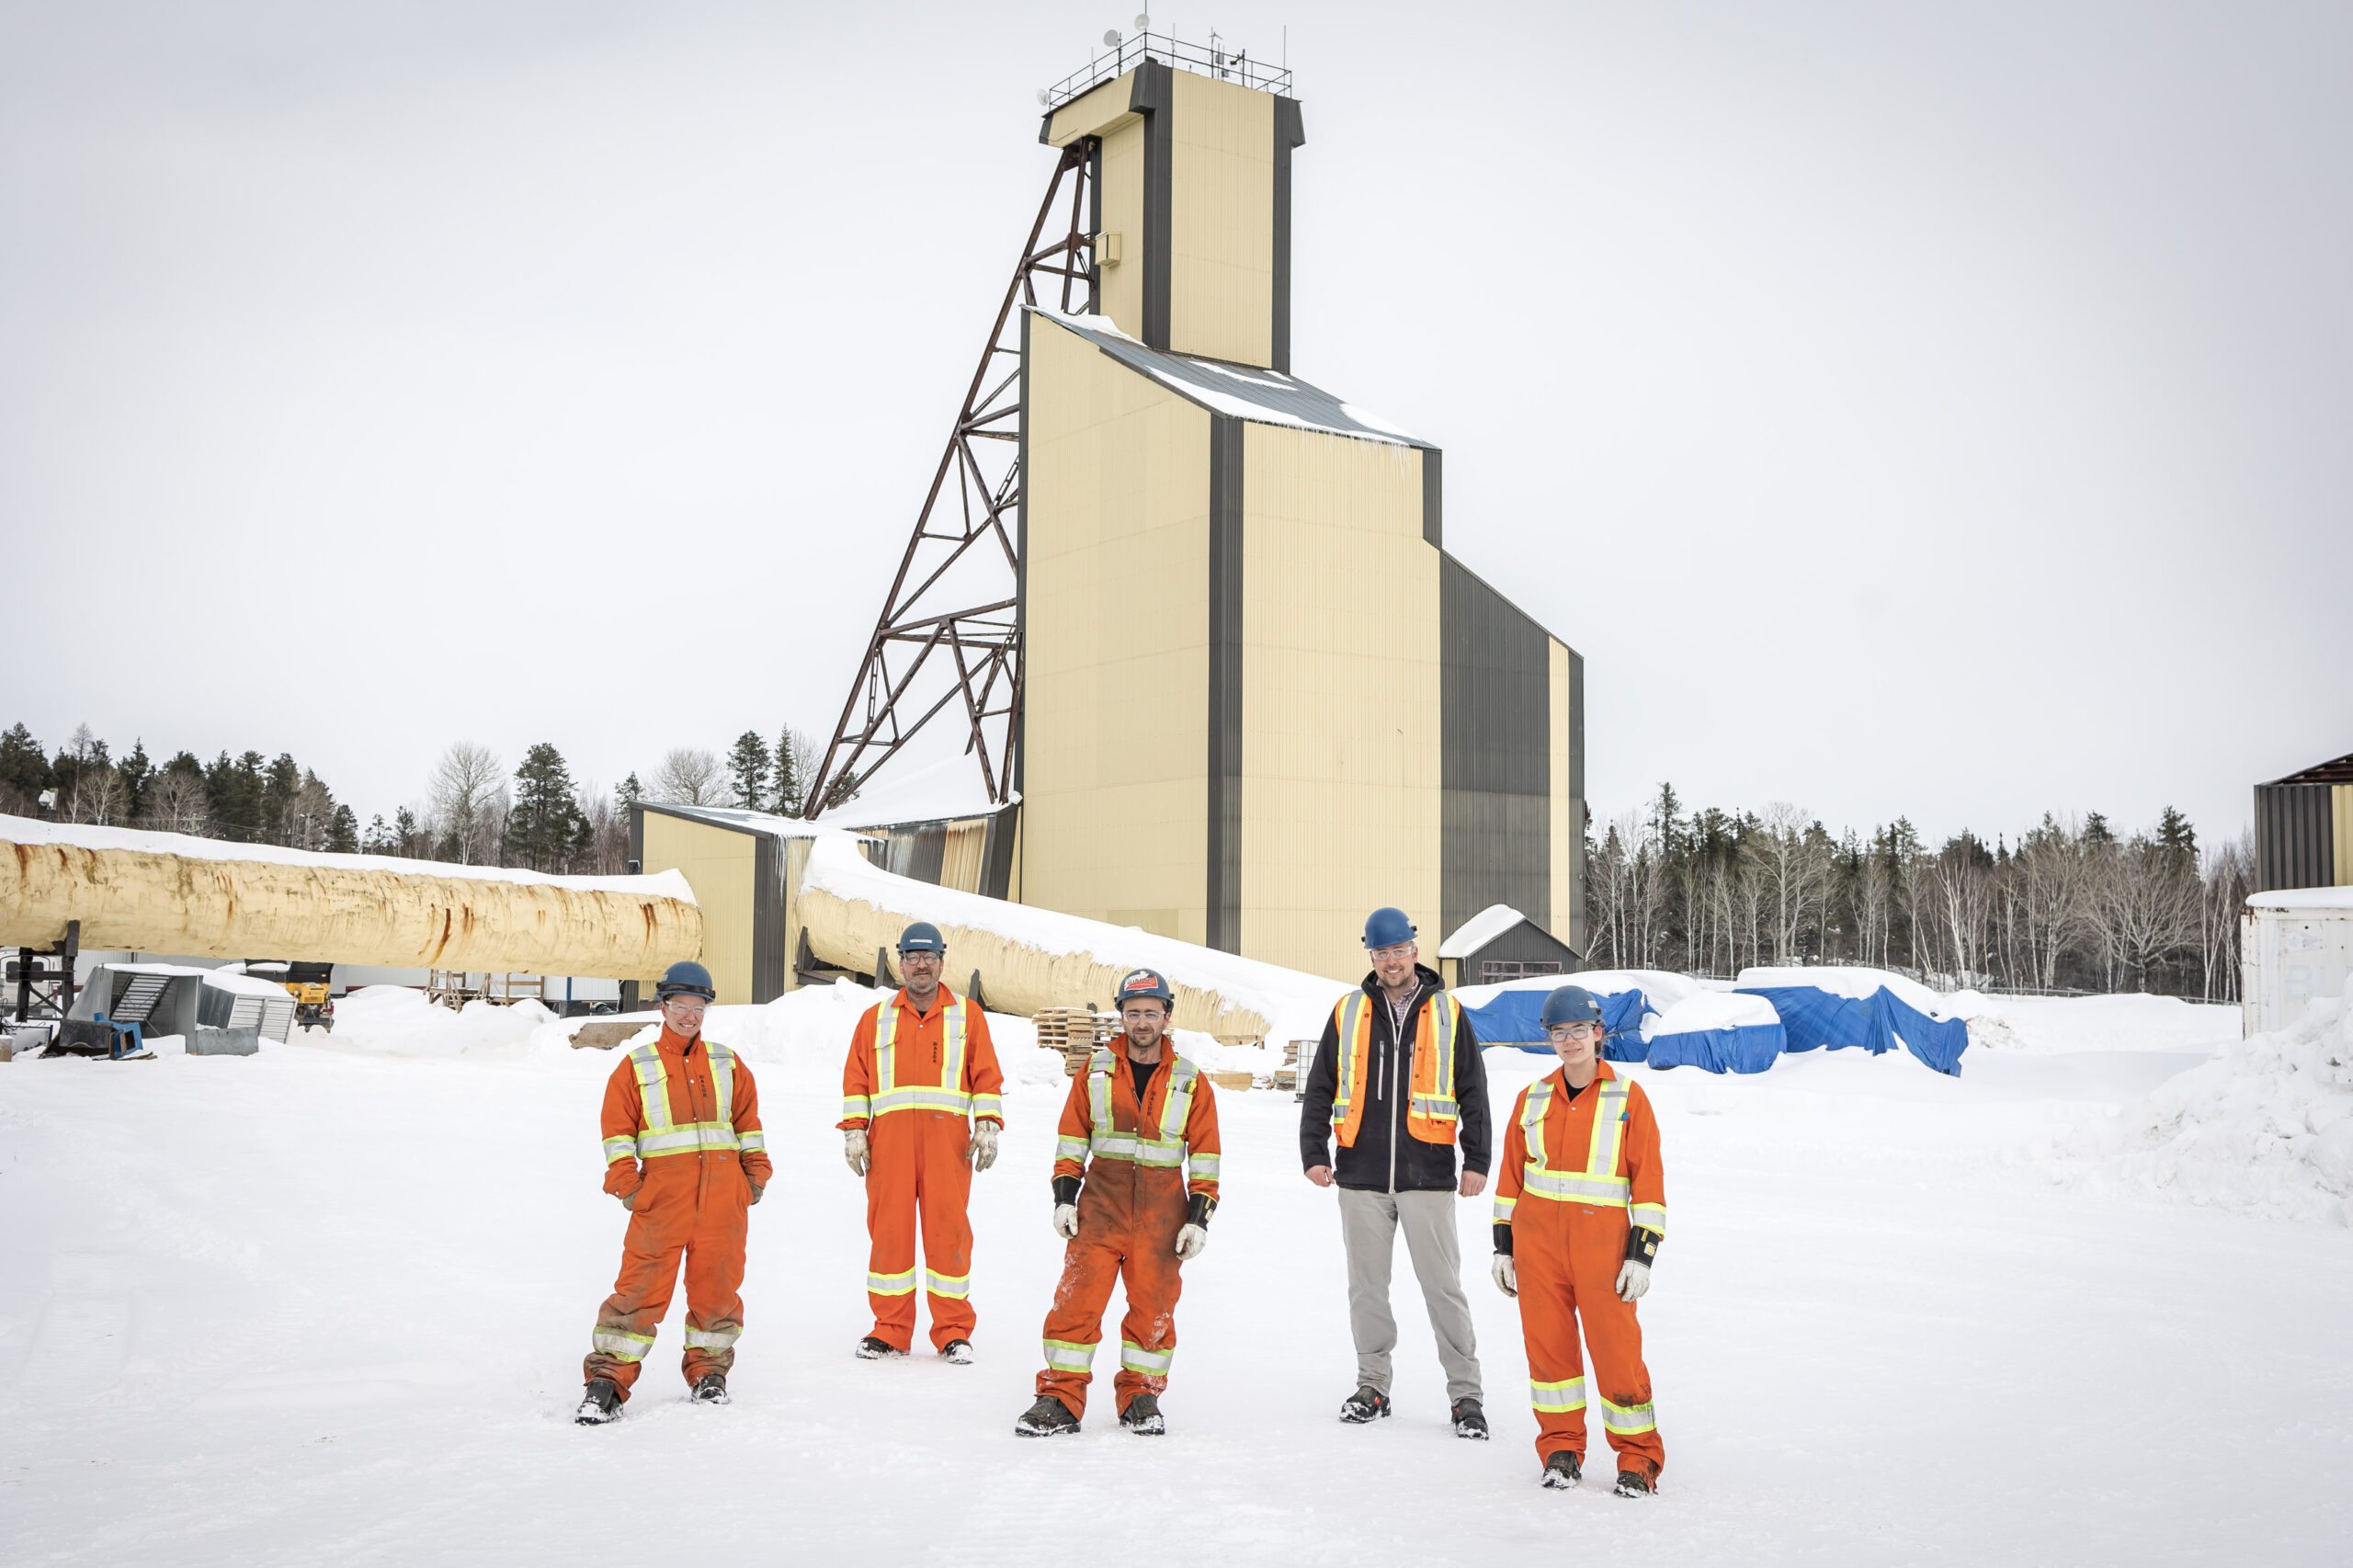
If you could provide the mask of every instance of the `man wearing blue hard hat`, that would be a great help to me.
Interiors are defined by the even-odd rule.
[[[1454,1201],[1483,1191],[1491,1160],[1485,1071],[1472,1028],[1435,971],[1419,964],[1415,926],[1400,909],[1384,906],[1367,918],[1362,939],[1373,966],[1359,988],[1340,1000],[1325,1024],[1303,1098],[1300,1149],[1308,1180],[1338,1189],[1358,1386],[1341,1406],[1340,1420],[1359,1425],[1388,1416],[1396,1325],[1389,1300],[1396,1233],[1402,1229],[1435,1335],[1450,1401],[1450,1425],[1458,1437],[1488,1437],[1470,1305],[1462,1288]]]
[[[972,1236],[967,1210],[972,1173],[995,1164],[1003,1119],[1002,1074],[983,1010],[940,983],[946,944],[937,926],[920,921],[906,926],[897,944],[904,987],[864,1012],[855,1027],[845,1067],[842,1117],[846,1163],[865,1181],[870,1245],[867,1287],[874,1324],[854,1350],[861,1359],[896,1358],[910,1353],[915,1324],[917,1230],[921,1228],[922,1279],[934,1348],[950,1364],[971,1364],[976,1315],[969,1296]]]
[[[1561,1067],[1520,1092],[1507,1127],[1494,1206],[1494,1281],[1519,1303],[1529,1364],[1542,1485],[1567,1490],[1582,1481],[1589,1386],[1617,1465],[1616,1494],[1642,1498],[1654,1494],[1664,1460],[1635,1303],[1647,1290],[1666,1214],[1658,1124],[1642,1085],[1620,1076],[1599,1055],[1605,1030],[1600,1006],[1582,986],[1563,985],[1548,994],[1540,1017]],[[1590,1386],[1579,1348],[1580,1329],[1593,1363]]]

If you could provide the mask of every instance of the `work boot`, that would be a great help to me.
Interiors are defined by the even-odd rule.
[[[975,1358],[973,1347],[968,1340],[960,1338],[949,1342],[941,1350],[942,1358],[949,1364],[961,1366],[973,1364]]]
[[[1621,1470],[1618,1474],[1613,1494],[1618,1496],[1641,1498],[1655,1496],[1654,1482],[1649,1474],[1639,1471]]]
[[[1477,1440],[1489,1440],[1490,1431],[1480,1400],[1467,1397],[1454,1402],[1451,1411],[1453,1430],[1458,1437]]]
[[[622,1412],[622,1402],[617,1384],[609,1379],[600,1378],[588,1381],[575,1414],[576,1424],[585,1425],[605,1424],[618,1419]]]
[[[723,1374],[716,1371],[706,1374],[695,1383],[691,1392],[691,1401],[699,1404],[726,1404],[731,1403]]]
[[[1077,1434],[1080,1430],[1079,1419],[1059,1400],[1051,1394],[1040,1396],[1033,1404],[1017,1422],[1014,1429],[1017,1437],[1043,1437]]]
[[[858,1358],[871,1360],[905,1358],[909,1352],[892,1346],[878,1336],[869,1335],[862,1338],[854,1352]]]
[[[1342,1405],[1338,1418],[1345,1424],[1365,1424],[1391,1415],[1392,1411],[1390,1400],[1385,1393],[1366,1385],[1358,1388]]]
[[[1140,1436],[1164,1435],[1167,1429],[1155,1395],[1150,1392],[1143,1392],[1137,1394],[1120,1413],[1120,1424],[1130,1431]]]
[[[1547,1458],[1540,1478],[1541,1484],[1548,1489],[1574,1489],[1581,1482],[1581,1459],[1575,1452],[1559,1449]]]

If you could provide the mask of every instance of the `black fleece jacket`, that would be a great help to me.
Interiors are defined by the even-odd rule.
[[[1303,1170],[1330,1165],[1341,1188],[1379,1191],[1456,1190],[1458,1149],[1463,1169],[1485,1175],[1491,1165],[1490,1109],[1481,1050],[1467,1015],[1461,1018],[1456,1038],[1454,1087],[1460,1119],[1457,1145],[1427,1142],[1414,1137],[1404,1125],[1422,1005],[1443,986],[1438,975],[1425,966],[1415,966],[1424,991],[1408,1016],[1402,1051],[1394,1040],[1390,1006],[1376,976],[1368,974],[1363,983],[1372,1014],[1365,1083],[1358,1086],[1366,1105],[1354,1144],[1335,1153],[1330,1111],[1336,1093],[1338,1044],[1335,1021],[1328,1016],[1310,1074],[1302,1110],[1300,1142]]]

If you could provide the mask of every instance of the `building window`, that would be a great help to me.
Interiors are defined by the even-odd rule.
[[[1562,964],[1556,960],[1482,960],[1482,983],[1491,983],[1535,976],[1564,973]]]

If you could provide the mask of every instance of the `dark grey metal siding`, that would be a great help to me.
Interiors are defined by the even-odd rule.
[[[1580,955],[1569,945],[1531,921],[1519,923],[1461,960],[1459,984],[1471,985],[1483,983],[1480,966],[1488,960],[1530,963],[1559,962],[1565,971],[1576,968]]]
[[[1019,806],[1017,802],[1000,809],[990,816],[984,835],[983,869],[980,892],[989,897],[1005,900],[1009,894],[1013,867],[1013,850],[1018,834]]]
[[[1209,631],[1209,716],[1207,744],[1206,945],[1227,952],[1240,952],[1240,903],[1245,423],[1239,418],[1219,415],[1211,420],[1211,482]]]
[[[786,989],[790,957],[785,915],[786,877],[784,864],[787,840],[764,834],[755,840],[755,880],[752,949],[751,1000],[756,1006],[781,996]]]
[[[1586,842],[1587,827],[1587,810],[1585,793],[1584,689],[1585,665],[1581,654],[1570,648],[1567,652],[1569,693],[1567,716],[1570,765],[1569,795],[1570,868],[1569,929],[1563,936],[1581,959],[1590,950],[1587,913]]]
[[[1173,71],[1166,63],[1148,60],[1133,74],[1129,108],[1143,120],[1142,299],[1142,338],[1150,347],[1165,351],[1169,346],[1173,267]]]
[[[1423,497],[1422,532],[1426,541],[1434,547],[1443,547],[1443,513],[1442,451],[1435,447],[1423,449],[1422,483]]]
[[[2261,891],[2329,886],[2334,884],[2335,851],[2330,785],[2266,784],[2255,788],[2256,871]]]
[[[1305,142],[1301,106],[1296,100],[1279,96],[1275,99],[1272,262],[1272,312],[1269,363],[1274,369],[1288,373],[1290,368],[1291,195],[1291,153]]]
[[[1540,921],[1550,915],[1550,644],[1547,633],[1498,593],[1450,557],[1441,556],[1441,927],[1448,932],[1492,903],[1504,903]]]

